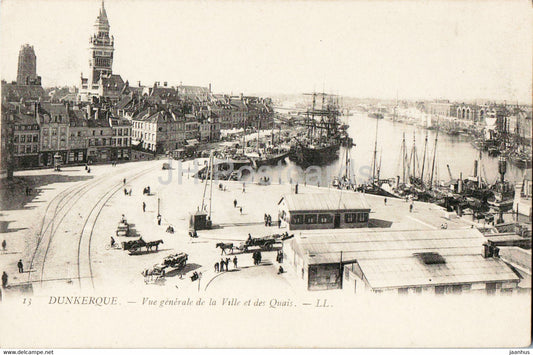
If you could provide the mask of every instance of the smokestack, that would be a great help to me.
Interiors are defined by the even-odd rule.
[[[208,86],[209,92],[210,94],[212,91],[212,87],[210,82]]]
[[[478,160],[475,160],[474,163],[474,177],[477,177],[478,175]]]
[[[456,192],[461,193],[463,192],[463,182],[462,173],[461,171],[460,176],[458,183],[458,191]]]

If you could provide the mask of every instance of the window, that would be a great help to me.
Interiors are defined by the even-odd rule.
[[[368,220],[368,213],[364,212],[357,214],[357,222],[362,223],[367,222]]]
[[[315,214],[309,214],[305,215],[305,223],[308,224],[316,224],[317,222],[317,215]]]
[[[19,141],[19,135],[15,135],[14,138],[14,143],[18,143]]]
[[[461,294],[462,292],[462,285],[453,285],[452,288],[452,293],[455,294]]]
[[[82,135],[81,133],[83,132],[79,131],[77,133],[78,138],[79,137],[83,136]]]
[[[100,135],[103,135],[103,130],[100,130]]]
[[[93,136],[95,136],[95,130],[93,130],[92,133]]]
[[[303,215],[294,215],[292,216],[291,217],[291,224],[303,224]]]
[[[20,141],[21,143],[25,143],[26,139],[25,140],[26,136],[25,135],[21,135],[20,137]]]
[[[122,135],[122,130],[120,127],[118,130],[118,135]]]
[[[399,288],[398,290],[398,294],[400,295],[404,295],[408,294],[408,288]]]
[[[38,142],[39,140],[39,138],[37,134],[34,134],[33,137],[33,142]]]
[[[440,295],[444,294],[445,292],[445,286],[435,286],[435,294]]]
[[[57,135],[57,129],[56,128],[52,128],[52,135],[55,136]]]
[[[112,146],[116,146],[116,139],[114,138],[112,138]]]
[[[345,223],[355,223],[356,221],[356,213],[345,213]]]

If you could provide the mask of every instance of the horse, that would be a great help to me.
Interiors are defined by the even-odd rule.
[[[233,243],[224,243],[220,242],[216,244],[216,248],[221,248],[221,255],[226,254],[226,249],[231,249],[231,253],[233,254],[233,251],[234,247]]]
[[[164,244],[163,240],[155,240],[157,241],[153,241],[147,242],[145,246],[146,246],[147,251],[151,251],[154,246],[155,248],[155,250],[158,251],[158,248],[159,244]]]

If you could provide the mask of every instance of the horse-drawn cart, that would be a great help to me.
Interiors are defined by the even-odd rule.
[[[142,238],[136,240],[128,241],[122,243],[123,249],[129,252],[129,255],[135,255],[147,253],[152,252],[157,252],[159,244],[163,244],[163,240],[158,240],[146,242]],[[147,250],[142,251],[143,246]]]
[[[188,254],[181,252],[182,253],[172,254],[164,258],[163,262],[159,264],[154,265],[152,268],[144,270],[142,274],[145,278],[145,284],[154,284],[161,283],[165,277],[167,269],[179,270],[185,267],[188,259]]]
[[[126,220],[121,220],[118,225],[117,228],[116,232],[116,236],[121,237],[126,237],[130,236],[130,230],[129,225]]]
[[[237,247],[241,252],[245,253],[251,251],[268,251],[280,249],[282,241],[294,237],[294,234],[290,235],[286,232],[282,234],[275,234],[269,235],[262,237],[257,237],[253,238],[250,236],[247,240],[243,242]]]

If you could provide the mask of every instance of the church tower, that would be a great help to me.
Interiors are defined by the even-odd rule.
[[[25,44],[20,49],[18,61],[17,80],[17,85],[40,85],[40,77],[37,76],[36,69],[36,57],[33,46],[28,45],[30,44]]]
[[[110,37],[109,33],[110,27],[106,11],[104,5],[104,1],[102,0],[101,8],[94,25],[94,33],[90,40],[90,53],[89,66],[90,70],[89,77],[89,85],[96,84],[100,79],[101,76],[106,77],[112,75],[112,68],[114,48],[114,40],[113,36]]]

